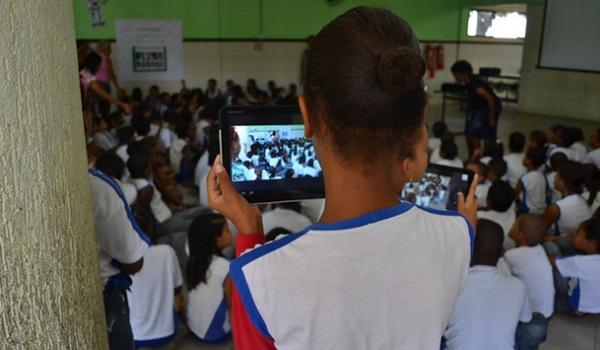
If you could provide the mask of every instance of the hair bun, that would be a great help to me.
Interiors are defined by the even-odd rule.
[[[382,53],[379,57],[376,71],[378,80],[381,86],[384,91],[395,91],[399,93],[403,93],[421,86],[422,78],[425,73],[425,62],[422,56],[419,52],[412,48],[404,46],[400,46]]]

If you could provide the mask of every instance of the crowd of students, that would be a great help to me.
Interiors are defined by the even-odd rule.
[[[533,130],[527,136],[517,131],[510,134],[506,153],[501,141],[488,141],[465,162],[464,167],[478,174],[477,195],[479,209],[474,254],[466,285],[458,300],[448,328],[445,334],[448,349],[513,348],[515,340],[518,349],[536,349],[541,342],[545,341],[548,322],[555,312],[577,315],[600,312],[600,201],[597,196],[600,183],[600,130],[593,130],[586,146],[581,128],[556,125],[550,127],[549,131]],[[429,141],[432,163],[462,167],[463,163],[458,157],[454,136],[440,120],[432,126],[432,136]]]
[[[306,348],[438,348],[442,335],[448,349],[534,349],[545,340],[548,321],[556,311],[572,314],[600,313],[600,222],[597,196],[600,160],[600,129],[592,133],[588,151],[579,129],[556,125],[547,133],[537,130],[526,136],[518,132],[511,133],[507,155],[501,142],[493,141],[472,149],[466,163],[459,159],[455,137],[441,121],[431,126],[433,137],[427,140],[423,112],[427,98],[422,79],[425,68],[414,34],[405,22],[389,11],[359,6],[331,22],[311,41],[303,77],[304,95],[299,99],[308,132],[317,142],[327,190],[325,210],[322,201],[273,205],[259,214],[235,193],[220,163],[217,120],[220,106],[297,102],[295,84],[287,92],[272,83],[266,93],[250,78],[245,89],[228,80],[225,93],[212,78],[205,90],[183,87],[179,93],[169,95],[153,85],[145,98],[140,89],[118,91],[114,99],[95,78],[103,58],[92,52],[82,55],[80,75],[88,137],[88,154],[98,249],[111,348],[130,348],[128,338],[138,346],[159,346],[173,341],[180,320],[199,341],[211,343],[229,339],[232,330],[241,349]],[[465,166],[479,174],[470,196],[458,196],[459,214],[417,207],[397,199],[403,184],[424,174],[429,149],[429,162],[453,166]],[[242,155],[241,163],[258,168],[263,160],[276,170],[290,153],[278,149],[296,146],[289,143],[257,147]],[[256,243],[274,241],[243,255],[230,264],[232,237],[239,233],[236,257]],[[182,190],[197,187],[197,201],[187,202]],[[303,148],[298,160],[312,155],[316,150]],[[112,114],[100,99],[117,106]],[[497,110],[488,120],[495,127]]]

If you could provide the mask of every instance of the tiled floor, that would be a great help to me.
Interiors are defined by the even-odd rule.
[[[600,350],[600,315],[589,315],[577,318],[557,315],[550,321],[548,340],[542,345],[541,349],[546,350]],[[600,123],[595,123],[565,119],[549,118],[542,116],[517,113],[515,106],[505,105],[499,124],[499,137],[506,142],[511,131],[518,130],[526,134],[530,131],[537,128],[547,130],[550,125],[557,123],[582,127],[586,134],[593,128],[599,127]],[[186,328],[182,327],[176,342],[170,346],[160,350],[174,349],[183,350],[230,350],[234,348],[231,343],[216,345],[202,344],[190,336]],[[456,104],[449,104],[446,115],[446,121],[451,131],[462,131],[464,124],[464,113],[460,112]],[[439,105],[434,104],[429,109],[427,120],[431,123],[439,119],[441,110]],[[457,137],[461,159],[467,155],[463,137]]]

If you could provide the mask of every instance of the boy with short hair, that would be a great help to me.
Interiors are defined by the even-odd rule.
[[[487,206],[488,210],[484,211],[477,211],[478,218],[487,219],[496,223],[502,227],[504,235],[504,250],[509,249],[514,247],[513,242],[508,237],[509,232],[516,218],[516,214],[513,207],[514,199],[514,190],[509,184],[503,181],[495,181],[489,188],[487,195]]]
[[[428,143],[429,152],[431,152],[436,149],[440,147],[442,142],[441,139],[444,133],[448,132],[448,127],[444,121],[437,121],[433,124],[432,129],[432,135],[434,136],[429,138]]]
[[[541,244],[546,230],[545,220],[540,216],[524,214],[518,217],[509,234],[517,248],[506,251],[504,258],[512,273],[524,283],[529,296],[533,313],[530,323],[520,323],[517,329],[517,349],[536,349],[546,338],[548,322],[554,311],[554,299],[555,295],[552,268],[549,262],[544,249]]]
[[[515,189],[517,202],[519,203],[519,209],[522,213],[541,214],[545,212],[547,206],[550,202],[550,197],[549,188],[546,177],[539,169],[544,165],[545,157],[545,150],[542,148],[532,148],[527,151],[526,156],[523,162],[528,172],[520,178]]]
[[[524,283],[515,277],[506,275],[499,271],[496,266],[503,252],[503,234],[501,226],[489,220],[482,219],[478,221],[474,247],[474,252],[466,283],[457,300],[444,336],[448,350],[513,349],[515,345],[515,334],[519,321],[528,323],[531,319],[531,311]]]
[[[527,170],[523,164],[524,157],[525,141],[526,143],[525,136],[520,132],[512,132],[509,137],[509,148],[510,154],[504,156],[503,158],[507,165],[507,179],[511,186],[515,187],[520,177],[525,174]]]
[[[594,164],[600,168],[600,129],[595,129],[590,136],[590,139],[588,143],[592,150],[586,155],[583,161],[584,164]]]

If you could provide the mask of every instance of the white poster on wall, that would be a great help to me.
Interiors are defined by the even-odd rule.
[[[122,20],[115,20],[117,56],[117,67],[119,80],[126,82],[151,81],[178,81],[183,79],[183,57],[181,21],[173,20]]]

